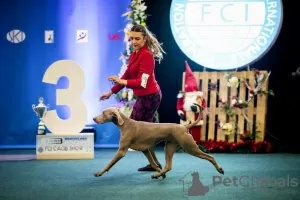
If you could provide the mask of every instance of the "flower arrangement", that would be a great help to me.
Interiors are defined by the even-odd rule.
[[[270,153],[271,149],[271,147],[270,143],[266,141],[260,142],[256,142],[252,140],[243,141],[236,143],[230,143],[226,141],[207,140],[209,141],[201,141],[199,145],[198,145],[200,149],[204,152],[209,153]]]
[[[210,139],[206,141],[201,141],[197,144],[200,150],[201,150],[206,153],[270,153],[271,151],[271,146],[270,142],[265,141],[259,142],[255,142],[254,140],[256,136],[256,135],[259,131],[258,130],[254,130],[251,134],[250,131],[245,131],[244,135],[240,135],[240,137],[241,141],[236,143],[232,142],[231,143],[226,140],[221,140],[219,141]],[[225,136],[228,136],[232,130],[232,125],[229,123],[225,123],[223,126],[223,131],[225,128]],[[176,152],[184,152],[183,148],[179,148]]]
[[[248,125],[251,123],[245,112],[245,111],[248,107],[249,103],[253,100],[255,96],[260,95],[274,95],[273,91],[271,90],[265,91],[262,89],[264,84],[265,84],[268,79],[270,75],[270,73],[267,74],[261,73],[257,70],[254,70],[254,86],[250,88],[249,84],[246,79],[240,78],[240,80],[236,77],[231,74],[233,73],[227,73],[223,76],[227,81],[227,86],[231,88],[238,88],[243,82],[248,89],[250,94],[248,100],[242,100],[237,96],[232,96],[230,102],[232,103],[227,102],[227,100],[220,98],[218,100],[221,105],[222,109],[226,114],[229,118],[236,115],[236,112],[241,112],[244,117],[248,123]],[[232,125],[230,126],[230,120],[227,120],[227,122],[223,122],[217,121],[218,126],[220,129],[221,127],[224,132],[225,136],[228,136],[233,133],[232,129]]]
[[[219,152],[224,153],[270,153],[271,151],[271,146],[270,142],[265,141],[261,142],[255,142],[254,140],[258,132],[257,127],[256,128],[252,133],[249,131],[245,131],[244,135],[240,135],[240,137],[241,141],[237,143],[230,143],[227,141],[216,141],[214,140],[202,141],[198,144],[199,148],[203,150],[204,152],[211,153]],[[223,125],[226,126],[226,124]]]
[[[125,38],[124,36],[125,49],[121,54],[120,60],[122,61],[122,65],[119,74],[118,73],[119,78],[123,75],[127,68],[128,62],[129,62],[129,58],[133,50],[131,45],[130,42],[129,33],[130,35],[130,30],[134,24],[139,24],[145,26],[146,26],[146,20],[148,16],[145,12],[147,8],[147,7],[143,1],[144,0],[132,0],[130,5],[128,7],[126,13],[123,14],[122,17],[126,17],[127,24],[124,30]],[[131,114],[133,105],[136,100],[136,96],[133,93],[132,89],[129,89],[125,87],[125,88],[115,95],[116,100],[117,100],[121,107],[121,110],[128,116]],[[155,122],[158,122],[158,114],[156,111],[155,116]]]

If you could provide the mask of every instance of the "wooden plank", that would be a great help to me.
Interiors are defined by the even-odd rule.
[[[268,95],[258,95],[257,98],[257,109],[256,120],[256,124],[258,128],[259,134],[258,132],[255,138],[255,141],[264,141],[265,137],[266,127],[266,123],[267,107],[267,103]],[[268,89],[268,81],[263,85],[262,89],[263,91],[267,91]],[[262,73],[264,73],[266,77],[268,73],[269,72],[263,71],[259,72]]]
[[[219,86],[219,98],[221,98],[223,100],[227,101],[228,90],[227,81],[224,77],[225,72],[218,72]],[[226,123],[226,114],[223,110],[222,112],[222,103],[219,102],[218,107],[218,113],[215,114],[218,114],[218,120],[223,123]],[[219,141],[223,141],[225,140],[225,136],[223,130],[222,132],[222,128],[219,128],[217,131],[217,140]]]
[[[236,120],[236,115],[233,115],[233,116],[229,118],[229,123],[231,123],[233,128],[233,132],[230,136],[229,134],[228,142],[231,143],[235,142],[235,139],[236,131],[235,131],[237,127]],[[230,91],[230,104],[232,107],[232,99],[233,101],[232,97],[239,95],[237,94],[238,92],[237,88],[230,87],[229,89]],[[236,72],[232,73],[232,76],[236,76],[237,77],[239,72]]]
[[[246,99],[246,86],[243,82],[243,80],[245,80],[247,76],[247,72],[245,70],[244,72],[240,72],[239,77],[240,82],[239,95],[239,99],[243,101],[247,100]],[[241,109],[240,112],[238,114],[238,121],[237,142],[240,142],[240,134],[243,134],[244,132],[244,119],[245,121],[244,114],[243,116]]]
[[[208,140],[210,139],[214,140],[215,136],[215,127],[216,121],[215,122],[216,113],[215,115],[216,105],[216,100],[217,93],[216,95],[216,90],[210,90],[210,101],[209,118],[209,123],[208,136]],[[212,79],[211,80],[211,83],[217,83],[217,73],[213,72],[208,72],[210,73],[208,78]]]
[[[206,101],[207,104],[208,98],[208,72],[202,72],[200,73],[199,74],[199,79],[202,79],[202,87],[203,97]],[[207,124],[207,116],[206,118],[209,108],[206,108],[203,112],[203,124],[201,128],[201,140],[204,141],[206,140],[206,130],[208,129]]]
[[[252,99],[248,106],[247,113],[246,111],[247,117],[248,118],[250,122],[247,123],[247,131],[250,131],[251,134],[253,130],[252,129],[254,121],[253,123],[253,121],[254,109],[255,111],[254,104],[254,99]],[[255,85],[253,84],[255,83],[254,80],[254,76],[253,71],[247,71],[247,77],[249,80],[249,86],[252,88],[254,88]],[[248,100],[250,97],[250,92],[248,89]]]
[[[193,72],[193,74],[196,80],[197,85],[200,91],[200,79],[196,78],[200,76],[200,74],[199,76],[200,72]]]

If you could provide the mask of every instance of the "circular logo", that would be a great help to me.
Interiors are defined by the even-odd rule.
[[[13,30],[7,33],[7,40],[11,42],[12,43],[19,43],[25,40],[25,33],[19,30]]]
[[[264,55],[272,46],[276,40],[281,28],[282,18],[282,4],[281,0],[242,0],[234,1],[224,0],[220,1],[216,0],[173,0],[171,5],[170,18],[171,29],[176,42],[185,55],[198,64],[212,69],[221,70],[227,70],[246,66],[254,62]]]
[[[43,152],[43,148],[41,147],[39,147],[38,150],[39,153],[42,153]]]

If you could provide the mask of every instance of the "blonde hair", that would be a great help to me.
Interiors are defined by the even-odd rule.
[[[136,32],[141,32],[144,37],[146,37],[146,44],[148,48],[151,52],[156,60],[160,63],[163,58],[163,53],[167,54],[166,53],[161,46],[162,44],[159,43],[154,34],[151,33],[146,27],[142,25],[136,24],[131,29],[131,31]]]

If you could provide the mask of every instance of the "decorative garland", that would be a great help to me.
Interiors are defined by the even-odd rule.
[[[139,24],[145,26],[146,26],[146,20],[148,16],[145,12],[147,8],[147,6],[145,6],[145,2],[142,1],[144,0],[132,0],[131,3],[127,9],[127,12],[122,15],[122,17],[127,17],[126,19],[128,22],[124,30],[125,37],[124,40],[126,48],[121,54],[120,60],[123,62],[121,69],[118,75],[119,79],[124,73],[126,71],[129,60],[129,58],[133,50],[129,40],[130,30],[132,28],[133,24]],[[132,89],[127,89],[129,88],[124,87],[121,91],[116,94],[115,97],[118,103],[120,104],[121,110],[124,114],[128,116],[130,115],[132,111],[132,107],[135,102],[137,98],[136,97],[133,93]],[[154,122],[159,122],[159,119],[158,112],[155,112]]]

